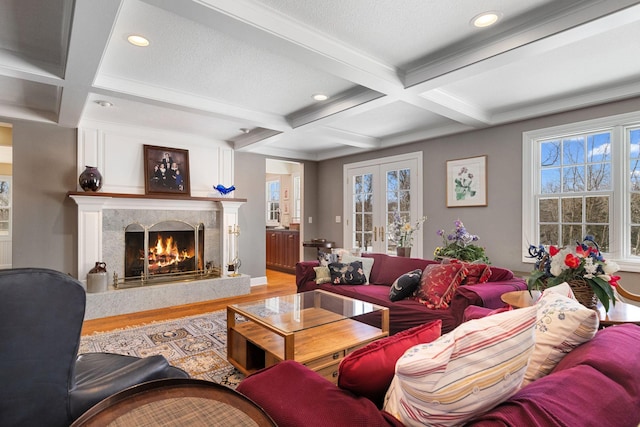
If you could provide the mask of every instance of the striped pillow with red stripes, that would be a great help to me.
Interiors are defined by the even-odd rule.
[[[528,307],[466,322],[451,332],[430,343],[417,345],[408,350],[397,362],[395,376],[385,398],[384,409],[408,426],[417,425],[451,426],[461,424],[512,396],[521,386],[535,342],[534,326],[536,321],[536,307]]]

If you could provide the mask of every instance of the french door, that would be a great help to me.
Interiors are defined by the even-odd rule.
[[[394,219],[399,217],[402,223],[409,223],[415,226],[415,221],[422,216],[422,186],[421,179],[422,153],[419,152],[345,165],[344,212],[345,223],[344,234],[344,248],[349,249],[359,248],[362,252],[396,253],[396,243],[392,234]],[[412,256],[422,257],[422,230],[414,233]]]

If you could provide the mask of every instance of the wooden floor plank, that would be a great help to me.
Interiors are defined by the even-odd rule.
[[[250,294],[227,298],[147,311],[97,319],[88,320],[83,323],[82,335],[87,335],[96,332],[102,332],[159,321],[163,321],[225,309],[227,305],[232,303],[247,302],[278,296],[296,293],[295,275],[267,269],[266,274],[268,284],[251,287]]]

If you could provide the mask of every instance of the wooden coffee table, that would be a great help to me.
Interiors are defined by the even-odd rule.
[[[229,305],[227,309],[227,355],[229,362],[246,375],[284,360],[296,360],[335,383],[337,379],[338,365],[347,354],[373,341],[389,335],[389,315],[388,308],[320,290],[313,291],[272,298],[261,301]],[[370,314],[379,312],[381,319],[381,328],[374,327],[359,321],[358,316]]]

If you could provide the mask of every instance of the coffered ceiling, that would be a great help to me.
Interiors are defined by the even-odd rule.
[[[0,117],[53,123],[66,127],[77,127],[87,120],[148,126],[226,141],[238,150],[299,159],[321,160],[598,104],[640,95],[640,2],[615,0],[96,0],[3,0],[0,4]],[[493,26],[479,30],[469,23],[474,15],[495,10],[502,18]],[[131,34],[145,36],[151,44],[139,48],[126,41]],[[327,94],[327,101],[314,101],[312,94]],[[98,101],[107,101],[111,107],[100,106]]]

